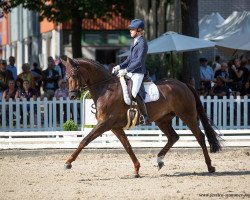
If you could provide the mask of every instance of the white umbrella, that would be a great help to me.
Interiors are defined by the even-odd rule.
[[[165,33],[159,37],[153,40],[148,43],[149,51],[148,49],[148,54],[158,53],[173,52],[180,52],[191,51],[204,48],[213,47],[215,46],[215,43],[213,42],[202,39],[197,38],[183,35],[173,32],[167,32]],[[128,51],[118,56],[121,57],[128,56],[129,52],[130,51]]]
[[[221,41],[216,43],[216,47],[219,49],[220,49],[226,53],[231,54],[229,55],[234,55],[240,52],[245,51],[250,51],[250,32],[245,33],[240,35],[235,35],[227,38]]]
[[[171,53],[171,57],[172,69],[173,67],[173,62],[172,53],[174,52],[178,52],[193,51],[199,49],[211,47],[215,47],[215,43],[210,41],[189,36],[179,34],[175,32],[167,32],[155,39],[154,39],[148,43],[148,54],[163,53]],[[118,56],[121,57],[128,56],[129,52],[129,51]]]

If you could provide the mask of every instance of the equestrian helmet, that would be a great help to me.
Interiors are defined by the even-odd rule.
[[[144,29],[144,22],[142,20],[138,19],[134,19],[134,21],[133,19],[128,27],[130,29],[135,29],[139,28]]]

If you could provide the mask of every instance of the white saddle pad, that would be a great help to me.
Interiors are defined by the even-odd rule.
[[[152,101],[156,101],[158,100],[160,95],[159,96],[159,91],[156,85],[152,82],[144,82],[145,91],[146,91],[145,103],[152,102]]]

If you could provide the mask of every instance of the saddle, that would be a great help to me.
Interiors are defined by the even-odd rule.
[[[140,117],[139,114],[136,102],[132,101],[132,92],[131,94],[132,88],[132,80],[129,78],[122,76],[120,79],[121,84],[125,103],[130,106],[130,107],[127,112],[127,124],[123,129],[125,130],[131,128],[132,128],[136,125],[143,122],[144,118],[141,114]],[[148,76],[145,76],[143,80],[143,84],[142,84],[138,93],[141,96],[145,103],[158,100],[159,98],[159,91],[157,87]],[[138,118],[138,116],[139,117],[139,121]]]

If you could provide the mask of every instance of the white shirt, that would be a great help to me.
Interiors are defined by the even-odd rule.
[[[141,36],[140,34],[139,36],[135,37],[134,40],[134,46],[138,40]]]

